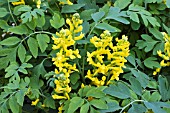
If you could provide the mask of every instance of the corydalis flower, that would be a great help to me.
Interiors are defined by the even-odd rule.
[[[70,61],[77,58],[81,58],[80,53],[79,55],[79,50],[75,48],[75,45],[76,41],[82,39],[84,36],[84,34],[82,34],[82,25],[81,25],[83,21],[79,19],[81,18],[80,17],[78,13],[77,13],[73,15],[71,19],[67,19],[66,22],[68,24],[70,28],[68,29],[63,29],[63,28],[58,32],[56,32],[56,36],[58,37],[52,37],[53,41],[54,39],[54,44],[52,48],[53,49],[59,51],[56,53],[56,57],[52,58],[53,63],[56,66],[55,73],[59,75],[55,81],[54,79],[55,86],[54,90],[54,94],[52,95],[53,99],[70,99],[69,94],[71,90],[71,87],[69,86],[70,80],[69,81],[70,74],[71,74],[76,71],[78,71],[78,70],[75,63],[74,62],[70,63]],[[74,48],[75,49],[70,49],[70,48]]]
[[[116,38],[117,44],[116,46],[113,46],[112,39],[112,37],[109,31],[105,30],[100,36],[102,38],[98,38],[97,36],[92,37],[90,40],[91,43],[95,46],[97,50],[92,52],[92,53],[87,52],[87,61],[88,61],[90,65],[94,66],[94,68],[91,73],[90,69],[85,77],[90,79],[94,85],[99,86],[104,85],[107,76],[111,76],[107,82],[108,85],[112,79],[113,81],[114,79],[118,80],[119,78],[119,74],[122,73],[123,73],[122,67],[125,67],[124,64],[126,61],[125,56],[126,58],[129,54],[129,48],[130,42],[129,44],[128,39],[124,34],[121,39]],[[101,74],[103,75],[99,81],[98,77],[102,75]]]
[[[13,5],[25,5],[25,1],[23,0],[21,0],[17,2],[12,2]]]
[[[36,106],[39,101],[39,99],[34,100],[36,101],[32,101],[32,105],[31,103],[32,106]]]

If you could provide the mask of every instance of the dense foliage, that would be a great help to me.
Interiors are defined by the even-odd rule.
[[[0,113],[7,113],[11,112],[16,113],[38,113],[42,112],[63,113],[104,113],[108,112],[123,113],[170,113],[170,27],[170,0],[0,0],[0,78]]]

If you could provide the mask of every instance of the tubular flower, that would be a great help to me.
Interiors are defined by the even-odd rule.
[[[31,103],[32,106],[36,106],[39,101],[39,99],[34,100],[36,101],[32,101],[32,105]]]
[[[164,51],[158,50],[157,52],[158,56],[162,58],[163,59],[160,63],[160,65],[161,67],[165,67],[170,66],[170,37],[167,33],[163,32],[162,33],[164,37],[165,43],[164,47]],[[153,73],[153,75],[155,75],[162,70],[161,69],[161,68],[157,68]]]
[[[120,73],[123,73],[122,67],[124,67],[125,62],[127,62],[125,58],[126,57],[129,55],[129,49],[130,43],[128,42],[128,38],[124,35],[123,34],[122,39],[116,39],[117,43],[116,46],[113,46],[112,39],[112,37],[109,31],[105,30],[100,36],[102,38],[98,38],[97,36],[92,37],[90,40],[91,43],[96,47],[96,51],[94,51],[91,53],[87,52],[87,62],[93,66],[94,68],[92,71],[88,70],[86,77],[87,78],[91,80],[94,85],[99,86],[103,85],[107,82],[107,83],[105,84],[109,84],[111,80],[115,80],[114,79],[118,80],[119,78]],[[107,77],[109,77],[107,80],[107,81],[106,80]],[[98,79],[101,78],[101,80]],[[100,76],[103,75],[102,77]]]
[[[69,0],[66,0],[66,2],[61,2],[58,4],[63,5],[65,4],[72,5],[74,4]]]
[[[81,23],[82,25],[82,20],[80,20],[80,17],[78,13],[77,13],[72,16],[72,19],[67,19],[66,22],[70,27],[70,29],[62,29],[58,32],[56,32],[56,36],[58,37],[52,37],[53,41],[54,39],[54,44],[52,48],[54,50],[58,50],[57,54],[56,52],[56,57],[52,58],[53,63],[56,67],[55,72],[58,76],[54,81],[55,85],[54,92],[53,96],[52,94],[53,99],[70,99],[69,94],[71,90],[71,87],[69,86],[70,80],[69,78],[72,73],[76,71],[78,71],[76,64],[70,61],[77,58],[81,58],[80,53],[79,55],[79,50],[75,48],[75,46],[76,41],[82,39],[84,36],[81,31],[83,30]],[[70,48],[74,48],[73,50]]]
[[[15,5],[13,6],[18,5],[25,5],[25,1],[23,0],[18,1],[20,2],[12,2],[12,5]]]
[[[58,106],[58,113],[62,113],[63,107],[63,106],[62,104],[59,108]]]

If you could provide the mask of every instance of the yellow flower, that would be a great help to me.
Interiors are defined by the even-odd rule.
[[[81,32],[83,28],[81,24],[79,27],[78,25],[78,28],[74,30],[74,34],[75,33]]]
[[[73,54],[73,50],[71,49],[64,51],[66,52],[66,56],[69,57],[71,58],[69,59],[75,59],[76,58]]]
[[[41,0],[38,0],[36,4],[37,4],[37,8],[40,8],[41,2]]]
[[[86,87],[85,86],[82,82],[81,87],[82,88]]]
[[[157,68],[153,73],[153,75],[155,75],[160,72],[161,68]]]
[[[161,50],[158,50],[157,53],[161,58],[162,54]]]
[[[58,107],[58,113],[62,113],[63,105],[59,106],[61,107]]]
[[[84,36],[85,35],[81,33],[79,36],[74,37],[74,40],[81,40]]]
[[[166,67],[167,65],[164,61],[163,59],[160,63],[160,64],[162,67]]]
[[[73,5],[72,1],[71,3],[70,0],[66,0],[66,2],[61,2],[58,4],[65,5],[63,4]]]
[[[12,2],[13,5],[25,5],[25,1],[23,0],[18,1],[20,2]]]
[[[45,104],[43,104],[40,106],[44,108],[45,106]]]
[[[70,98],[68,94],[68,93],[63,94],[65,95],[68,100],[70,100]]]
[[[74,52],[73,50],[74,56],[75,54],[78,58],[82,58],[81,57],[79,53],[79,50],[77,48]]]
[[[32,101],[32,105],[31,103],[32,106],[36,106],[39,101],[39,99],[34,100],[36,101]]]
[[[68,99],[64,96],[61,96],[54,94],[52,96],[53,99]]]

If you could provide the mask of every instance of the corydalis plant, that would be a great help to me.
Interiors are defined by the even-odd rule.
[[[79,14],[77,13],[73,15],[72,19],[67,19],[66,22],[70,27],[70,29],[63,29],[59,32],[56,33],[57,39],[56,37],[52,37],[52,38],[54,41],[55,46],[54,44],[52,48],[54,50],[58,50],[60,51],[56,53],[56,57],[51,60],[54,61],[55,67],[56,65],[55,73],[59,75],[58,76],[57,78],[54,82],[56,85],[53,95],[52,94],[53,99],[70,99],[70,98],[68,94],[71,91],[71,87],[69,86],[70,80],[69,78],[71,73],[72,73],[75,71],[79,71],[76,66],[76,63],[75,63],[70,60],[73,60],[77,58],[81,58],[80,53],[79,55],[79,50],[75,48],[76,39],[77,40],[79,40],[83,38],[84,36],[81,31],[82,31],[82,27],[81,25],[83,21],[80,18]]]
[[[116,43],[115,47],[112,42],[113,38],[110,33],[110,32],[106,30],[101,35],[100,34],[101,38],[95,36],[90,39],[90,41],[96,48],[96,50],[91,53],[87,52],[87,62],[94,67],[93,68],[92,70],[88,70],[87,75],[83,77],[83,79],[87,78],[91,80],[93,85],[99,86],[106,85],[107,85],[112,82],[110,81],[115,79],[118,80],[119,78],[120,73],[123,73],[122,67],[124,67],[124,63],[127,62],[125,58],[129,55],[129,48],[130,42],[129,44],[128,39],[124,34],[121,39],[116,38],[117,45]],[[55,72],[58,76],[54,82],[56,86],[55,87],[53,95],[52,94],[53,99],[70,99],[69,93],[71,92],[71,87],[69,86],[70,80],[69,78],[72,73],[76,71],[82,73],[81,68],[78,68],[79,62],[74,63],[74,59],[79,58],[81,58],[80,54],[78,49],[76,49],[76,42],[77,40],[81,40],[84,36],[82,33],[83,26],[81,25],[83,21],[80,18],[79,14],[77,13],[72,16],[72,19],[67,19],[66,22],[69,26],[69,29],[63,29],[63,28],[58,32],[56,33],[57,37],[51,37],[54,41],[53,49],[59,51],[56,53],[56,57],[52,59],[56,67]]]

